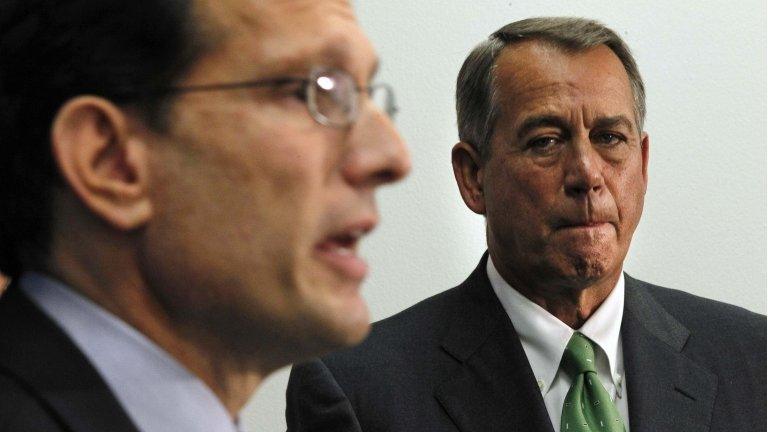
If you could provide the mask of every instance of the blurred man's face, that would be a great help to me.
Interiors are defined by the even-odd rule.
[[[629,79],[618,57],[606,45],[572,54],[539,42],[531,41],[506,48],[499,56],[496,70],[499,93],[500,115],[492,142],[491,154],[483,169],[484,195],[489,233],[489,245],[496,264],[516,282],[553,288],[584,286],[607,277],[618,277],[634,231],[640,219],[646,187],[648,146],[647,137],[638,130]]]
[[[359,239],[379,222],[374,195],[378,186],[401,178],[409,170],[409,156],[391,121],[363,96],[359,119],[349,128],[324,127],[312,118],[300,93],[301,85],[291,84],[276,87],[180,94],[172,111],[169,133],[155,137],[151,148],[154,218],[144,233],[143,258],[148,282],[174,318],[195,331],[204,330],[226,348],[242,350],[246,355],[273,353],[277,360],[316,353],[361,341],[369,329],[368,311],[359,291],[367,266],[357,254]],[[322,66],[346,70],[360,87],[368,84],[375,74],[376,56],[346,0],[211,1],[201,10],[214,26],[225,30],[220,47],[202,58],[180,85],[191,85],[306,76],[313,67]]]

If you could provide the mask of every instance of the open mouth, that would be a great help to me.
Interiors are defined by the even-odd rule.
[[[364,234],[361,230],[332,236],[318,245],[319,249],[344,256],[350,256],[355,255],[358,241]]]
[[[368,271],[368,265],[362,258],[357,255],[357,248],[360,240],[371,228],[357,228],[346,230],[330,236],[318,243],[315,249],[319,258],[330,267],[346,278],[357,281],[361,281],[366,275]]]

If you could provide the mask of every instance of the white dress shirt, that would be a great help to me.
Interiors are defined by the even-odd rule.
[[[142,432],[164,432],[173,431],[196,432],[237,432],[237,427],[224,407],[212,391],[198,378],[140,332],[83,296],[59,282],[39,273],[25,273],[19,280],[20,287],[72,340],[89,360],[104,380],[134,423]]]
[[[559,369],[561,359],[574,330],[511,287],[500,275],[489,257],[487,265],[487,272],[493,289],[511,320],[519,337],[540,389],[555,432],[560,430],[562,406],[572,381],[565,372]],[[595,359],[597,374],[603,385],[613,400],[624,422],[627,432],[629,432],[629,424],[622,345],[620,335],[624,301],[624,278],[623,272],[616,286],[603,303],[578,330],[596,344]]]

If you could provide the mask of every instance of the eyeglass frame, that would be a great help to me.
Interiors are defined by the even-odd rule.
[[[305,98],[304,102],[312,118],[321,125],[338,128],[346,128],[355,123],[360,112],[358,99],[363,93],[370,97],[375,90],[381,89],[385,91],[386,103],[382,110],[390,119],[394,119],[399,110],[395,100],[395,94],[393,89],[389,84],[381,82],[364,86],[353,85],[356,98],[352,101],[354,114],[343,123],[335,123],[320,111],[317,105],[316,87],[318,78],[323,77],[322,73],[334,72],[340,74],[354,83],[355,81],[351,74],[341,69],[329,67],[313,67],[307,77],[285,76],[227,83],[201,84],[182,86],[172,86],[152,89],[148,91],[141,91],[126,89],[116,91],[117,95],[136,94],[141,96],[154,95],[182,94],[187,93],[242,89],[246,88],[275,87],[291,84],[300,84],[302,92]]]

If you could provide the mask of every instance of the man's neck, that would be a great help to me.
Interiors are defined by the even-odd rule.
[[[573,329],[579,329],[600,306],[610,294],[616,285],[621,274],[621,269],[605,276],[595,281],[583,281],[576,279],[557,280],[553,278],[545,280],[535,280],[531,278],[521,278],[512,270],[503,265],[497,265],[497,261],[493,261],[494,266],[507,283],[524,296],[541,307]]]
[[[592,315],[609,295],[616,283],[606,286],[594,285],[581,289],[578,292],[561,294],[545,292],[523,288],[517,290],[523,295],[546,310],[551,314],[570,327],[574,329],[579,329]]]
[[[255,367],[253,359],[247,362],[234,361],[225,349],[217,349],[209,344],[202,343],[192,335],[182,332],[170,318],[148,289],[136,272],[123,268],[119,271],[120,277],[111,277],[110,271],[103,271],[104,266],[89,266],[89,268],[102,268],[98,273],[85,271],[83,267],[65,257],[54,257],[45,272],[56,278],[136,329],[169,354],[200,379],[213,391],[234,420],[260,384],[269,371],[262,371]]]

